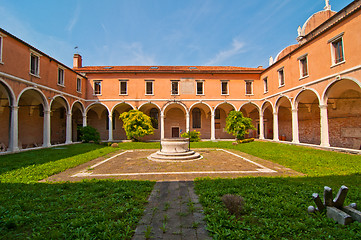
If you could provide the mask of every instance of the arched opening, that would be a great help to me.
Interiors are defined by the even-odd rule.
[[[37,90],[32,89],[28,89],[23,92],[20,97],[18,103],[19,108],[18,113],[18,133],[19,137],[18,139],[19,149],[38,147],[42,146],[43,142],[44,120],[45,99],[41,93]]]
[[[327,99],[328,120],[329,134],[329,140],[330,146],[349,148],[360,149],[361,145],[361,123],[360,119],[361,115],[361,91],[359,85],[353,81],[344,79],[334,83],[326,90],[325,99]]]
[[[68,105],[65,99],[59,96],[54,98],[51,104],[51,114],[50,112],[51,120],[51,145],[65,143],[66,139],[66,121],[68,110]]]
[[[113,131],[113,139],[116,140],[126,140],[127,138],[125,131],[123,127],[123,123],[121,119],[118,117],[124,112],[126,112],[132,110],[133,108],[132,106],[126,103],[119,103],[121,104],[117,104],[113,109],[112,118],[112,127],[108,126],[109,124],[107,126],[108,131]]]
[[[11,93],[7,86],[5,85],[0,81],[0,124],[1,128],[0,141],[0,152],[6,152],[10,144],[10,127],[11,107],[13,103],[12,96],[11,98]]]
[[[264,131],[264,138],[267,139],[273,139],[273,108],[270,102],[267,102],[263,105],[262,110],[263,108],[263,113]]]
[[[240,110],[243,114],[244,117],[247,117],[252,119],[252,122],[253,126],[257,129],[253,130],[248,130],[249,134],[246,135],[245,138],[259,138],[260,128],[259,123],[260,125],[259,116],[259,112],[258,107],[254,104],[250,103],[246,103],[248,104],[243,105]]]
[[[225,129],[226,125],[226,119],[230,111],[235,110],[234,106],[228,103],[223,103],[219,105],[218,105],[215,110],[215,138],[218,139],[234,139],[234,136],[230,134],[227,133]]]
[[[316,94],[310,90],[303,90],[298,96],[296,100],[297,104],[298,116],[299,140],[302,143],[306,143],[320,145],[320,114],[319,101]]]
[[[145,141],[152,140],[159,140],[161,136],[161,128],[160,115],[160,111],[158,106],[152,103],[148,103],[144,104],[138,109],[150,117],[152,121],[152,123],[154,130],[154,134],[152,135],[145,136],[141,139]]]
[[[108,132],[107,128],[108,120],[108,114],[109,116],[108,110],[104,105],[97,103],[90,106],[87,111],[87,125],[96,128],[100,134],[101,141],[102,140],[108,140]]]
[[[200,137],[203,139],[210,139],[211,137],[211,111],[209,106],[203,103],[198,103],[194,105],[193,105],[190,111],[191,112],[190,117],[190,131],[196,130],[197,131],[201,133]]]
[[[73,142],[77,142],[81,141],[79,132],[78,127],[82,127],[83,125],[83,115],[84,109],[83,105],[79,102],[75,102],[73,105],[72,110],[72,140]]]
[[[164,130],[164,134],[165,138],[175,138],[180,137],[182,133],[186,132],[186,111],[182,105],[174,103],[175,104],[172,104],[168,105],[164,111],[164,122],[165,127]]]
[[[292,109],[291,104],[288,98],[286,97],[282,97],[278,100],[277,104],[278,110],[278,124],[279,136],[279,140],[284,141],[292,141]]]

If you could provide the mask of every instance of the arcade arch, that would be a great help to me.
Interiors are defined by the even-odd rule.
[[[278,136],[279,140],[284,141],[291,141],[293,137],[292,134],[292,106],[290,101],[287,97],[283,96],[277,100],[276,105],[277,118],[278,130]]]
[[[64,143],[66,142],[67,132],[67,121],[69,110],[69,105],[66,99],[61,96],[58,96],[54,97],[50,104],[50,113],[51,119],[50,117],[50,122],[51,130],[50,128],[51,138],[51,143],[52,145]]]
[[[258,138],[260,130],[260,125],[259,127],[260,122],[259,115],[259,108],[256,104],[252,103],[247,103],[243,105],[242,105],[240,109],[240,110],[243,114],[244,117],[247,117],[252,119],[252,123],[256,130],[248,130],[249,134],[244,137],[249,138]]]
[[[143,137],[143,140],[159,140],[161,136],[161,128],[160,123],[161,125],[160,118],[160,108],[157,104],[153,103],[145,103],[140,106],[139,109],[141,111],[150,117],[151,117],[152,123],[154,130],[154,134]]]
[[[211,113],[211,109],[207,104],[198,102],[192,105],[190,109],[190,131],[196,130],[196,131],[200,132],[201,136],[199,136],[203,139],[211,139],[211,119],[212,115]]]
[[[323,98],[327,104],[328,128],[330,146],[337,147],[360,149],[361,145],[361,124],[360,120],[361,114],[361,93],[360,84],[358,81],[351,79],[342,79],[332,82],[326,89]]]
[[[109,113],[108,109],[104,104],[100,103],[94,103],[87,107],[86,113],[87,121],[87,125],[96,128],[100,134],[101,141],[102,140],[108,140],[108,132],[107,128],[108,122],[108,117]]]
[[[218,139],[233,139],[234,137],[226,132],[225,130],[226,124],[226,119],[230,111],[235,110],[237,110],[236,109],[233,104],[232,104],[225,102],[223,103],[221,103],[216,106],[214,111],[215,111],[214,117],[215,119],[215,138]]]

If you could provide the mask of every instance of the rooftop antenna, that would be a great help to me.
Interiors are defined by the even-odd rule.
[[[74,50],[76,50],[76,54],[79,54],[78,50],[78,46],[76,46],[75,45]]]

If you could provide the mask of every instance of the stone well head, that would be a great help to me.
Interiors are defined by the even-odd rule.
[[[189,146],[189,138],[163,138],[165,139],[161,139],[161,152],[174,153],[185,152],[190,151]]]

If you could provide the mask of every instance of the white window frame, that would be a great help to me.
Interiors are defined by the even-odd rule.
[[[102,95],[102,80],[93,80],[93,94],[94,96],[98,96]],[[96,93],[95,83],[96,85],[96,83],[100,83],[100,89],[99,93]]]
[[[0,33],[0,64],[4,64],[3,59],[3,48],[4,38],[6,36]]]
[[[306,53],[296,59],[299,61],[299,66],[300,76],[299,80],[301,80],[305,78],[309,77],[308,59],[308,54]],[[303,64],[302,61],[305,60],[306,62],[306,66],[307,74],[304,74],[303,68]]]
[[[345,58],[344,43],[343,39],[344,31],[336,36],[328,40],[328,44],[330,44],[331,54],[331,58],[332,62],[331,64],[331,68],[335,66],[337,66],[341,64],[345,63],[346,56]],[[336,62],[336,53],[334,45],[335,41],[336,43],[337,41],[341,41],[342,43],[342,55],[343,57],[342,61]]]
[[[64,87],[65,85],[65,68],[59,65],[58,67],[57,76],[57,84],[60,86]],[[60,75],[60,71],[62,71],[63,75],[62,73],[62,78],[59,77],[61,77]]]
[[[29,70],[29,74],[36,77],[40,78],[40,58],[42,55],[30,49],[30,55]],[[34,56],[38,59],[36,69],[37,72],[32,74],[31,69],[32,56]]]
[[[279,87],[279,88],[285,86],[285,76],[284,67],[280,68],[277,70],[278,75]],[[282,76],[281,74],[282,71]],[[283,84],[282,81],[283,80]],[[282,78],[283,76],[283,79]]]
[[[221,95],[225,95],[223,96],[229,95],[229,80],[221,80]],[[227,90],[226,88],[227,93],[223,93],[223,83],[226,83]]]
[[[180,83],[179,85],[180,80],[171,80],[171,95],[179,95],[180,89]],[[177,85],[177,93],[173,93],[173,83],[176,83]]]
[[[119,79],[119,95],[125,96],[128,95],[128,80],[126,79]],[[122,93],[122,87],[121,89],[122,83],[125,83],[125,87],[126,89],[125,93]]]
[[[145,80],[145,95],[152,96],[154,95],[154,80]],[[148,93],[147,88],[148,83],[151,83],[152,92],[150,93]]]
[[[205,95],[204,92],[204,80],[196,80],[196,95],[202,96]],[[202,93],[198,93],[198,83],[202,84]]]
[[[263,79],[264,93],[268,93],[269,89],[268,88],[268,77],[264,77]]]
[[[82,81],[82,79],[81,78],[77,78],[76,83],[76,91],[79,93],[81,93]]]
[[[245,95],[249,96],[254,95],[253,90],[253,80],[245,80]],[[251,93],[247,93],[247,83],[250,83],[251,85]]]

